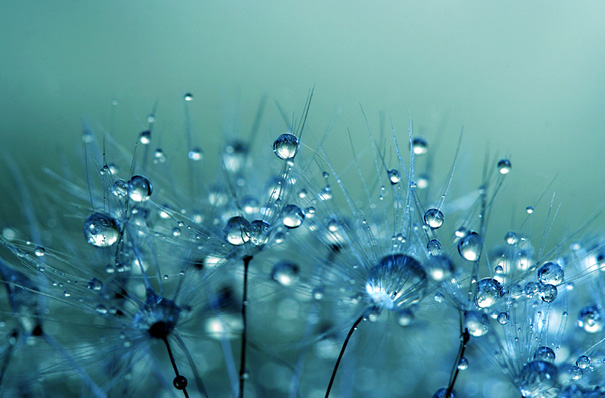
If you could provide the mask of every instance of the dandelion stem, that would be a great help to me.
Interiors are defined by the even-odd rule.
[[[177,365],[171,348],[167,338],[166,337],[162,337],[167,349],[171,363],[173,367],[175,374],[174,385],[175,383],[175,388],[180,389],[183,391],[185,398],[189,398],[189,396],[185,386],[186,386],[186,378],[179,373]],[[184,380],[184,387],[177,387],[177,379],[181,384]]]
[[[452,371],[452,375],[446,393],[446,397],[451,397],[460,369],[459,370],[459,365],[461,360],[464,356],[465,351],[467,345],[470,340],[470,335],[468,329],[465,327],[461,334],[460,339],[460,344],[458,353]]]
[[[241,351],[239,379],[239,398],[244,398],[244,392],[245,380],[247,376],[247,373],[245,365],[246,357],[247,333],[247,321],[246,312],[248,301],[248,274],[249,264],[253,257],[251,256],[246,256],[242,259],[244,267],[243,295],[241,312],[243,328],[242,330]]]
[[[353,333],[364,318],[365,312],[357,319],[349,331],[341,349],[340,353],[337,360],[333,370],[332,375],[328,387],[326,391],[325,398],[328,398],[335,379],[336,374],[343,356],[350,339],[352,337]]]

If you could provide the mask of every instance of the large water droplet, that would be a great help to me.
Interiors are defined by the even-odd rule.
[[[116,243],[119,237],[119,226],[117,221],[113,218],[107,215],[100,213],[92,213],[86,220],[84,224],[84,234],[87,241],[92,245],[98,247],[108,247]]]
[[[563,269],[559,264],[552,262],[547,262],[538,269],[537,274],[539,281],[545,284],[550,284],[556,286],[560,285],[564,279],[564,273]]]
[[[515,383],[524,398],[555,398],[558,390],[558,384],[557,380],[558,370],[556,366],[552,363],[538,360],[534,360],[526,364],[515,379]]]
[[[426,211],[424,215],[424,220],[427,225],[433,229],[438,229],[443,225],[444,221],[444,215],[439,209],[431,208]]]
[[[284,225],[288,228],[293,228],[291,229],[297,228],[301,226],[304,220],[305,216],[303,210],[299,207],[295,205],[290,204],[285,206],[283,210],[282,217],[282,221]]]
[[[128,192],[130,199],[136,202],[143,202],[148,200],[152,193],[152,185],[150,181],[144,176],[137,175],[132,177],[128,183]]]
[[[412,149],[414,154],[418,156],[426,154],[428,151],[428,143],[425,139],[418,137],[412,139]]]
[[[534,353],[533,359],[538,360],[554,363],[556,356],[554,351],[549,347],[545,346],[540,346],[542,347],[537,348],[535,352]]]
[[[394,254],[382,258],[377,265],[370,270],[366,284],[366,292],[375,306],[389,310],[401,309],[418,302],[426,295],[427,279],[426,273],[420,263],[412,257],[402,254]]]
[[[395,169],[392,169],[388,170],[388,177],[391,184],[394,185],[400,182],[401,180],[401,175],[399,171]]]
[[[512,165],[509,159],[502,159],[498,162],[497,167],[500,174],[505,175],[507,174],[511,171]]]
[[[476,292],[474,300],[477,307],[482,308],[489,308],[497,303],[502,295],[502,286],[497,280],[489,278],[483,278],[477,285]]]
[[[224,235],[227,242],[235,246],[239,246],[244,244],[250,240],[250,223],[243,217],[237,216],[229,219],[224,229]]]
[[[475,232],[471,231],[464,237],[459,240],[458,245],[458,250],[461,256],[468,261],[477,261],[481,254],[482,244],[483,244],[481,236]]]
[[[284,133],[277,138],[274,142],[273,147],[274,152],[279,158],[284,160],[293,159],[297,153],[299,141],[297,137],[290,133]]]
[[[262,220],[255,220],[250,223],[250,242],[255,246],[263,246],[268,242],[269,238],[269,234],[270,224]]]
[[[551,284],[541,284],[539,293],[540,297],[544,302],[548,303],[552,303],[556,298],[558,294],[557,287]]]
[[[300,270],[298,265],[290,262],[279,262],[273,266],[271,273],[271,278],[275,281],[284,286],[292,286],[298,281],[299,275]]]
[[[450,278],[454,271],[454,264],[448,256],[442,255],[437,255],[429,258],[427,263],[427,267],[429,274],[434,281],[439,282],[443,281]]]
[[[591,305],[583,308],[580,312],[578,319],[578,326],[582,328],[589,333],[596,333],[600,332],[603,328],[603,322],[599,307]]]
[[[468,330],[471,335],[477,337],[483,336],[488,333],[490,324],[489,319],[487,315],[481,312],[477,311],[465,311],[465,326]]]

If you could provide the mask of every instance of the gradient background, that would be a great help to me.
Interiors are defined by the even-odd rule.
[[[109,128],[110,101],[115,98],[121,102],[114,135],[126,145],[132,145],[156,99],[165,141],[170,141],[170,134],[181,134],[183,122],[182,95],[189,90],[196,95],[194,120],[200,132],[219,137],[225,108],[238,108],[242,120],[250,120],[263,93],[298,113],[310,87],[317,85],[309,124],[319,136],[341,106],[343,111],[325,146],[333,159],[350,158],[350,150],[335,150],[334,144],[346,139],[346,127],[351,129],[358,148],[370,142],[358,108],[361,102],[373,126],[377,126],[379,112],[392,116],[399,131],[405,136],[409,110],[420,132],[430,138],[442,127],[446,142],[455,143],[462,124],[465,128],[462,158],[477,158],[467,169],[481,169],[486,150],[493,156],[511,156],[514,171],[500,201],[514,202],[517,211],[534,202],[557,176],[542,202],[545,206],[554,190],[562,208],[557,226],[567,231],[579,227],[603,202],[605,175],[605,3],[600,1],[298,1],[52,1],[4,1],[0,4],[0,131],[3,149],[36,171],[41,165],[55,166],[60,151],[82,150],[77,145],[83,118],[97,130]],[[449,166],[451,154],[443,157]]]

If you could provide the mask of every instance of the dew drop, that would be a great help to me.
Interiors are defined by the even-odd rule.
[[[477,307],[480,308],[489,308],[496,304],[502,295],[502,287],[500,283],[496,280],[491,278],[485,278],[480,280],[477,286],[474,300]]]
[[[526,213],[529,214],[533,214],[534,210],[534,207],[532,206],[527,206],[526,209]]]
[[[45,251],[44,247],[38,246],[34,249],[34,254],[38,257],[43,257],[45,255]]]
[[[412,148],[414,155],[418,155],[417,156],[426,154],[428,151],[428,143],[425,139],[418,137],[412,139]]]
[[[285,133],[281,135],[274,141],[273,148],[274,153],[281,159],[284,160],[293,159],[297,153],[299,141],[297,137],[290,133]]]
[[[268,243],[269,237],[270,224],[268,222],[261,220],[255,220],[250,223],[250,242],[255,246],[262,246]]]
[[[458,245],[458,249],[459,253],[465,260],[470,261],[477,261],[481,254],[482,244],[483,244],[481,236],[475,232],[470,231],[467,235],[459,240]]]
[[[563,269],[559,264],[552,262],[547,262],[540,267],[537,272],[538,280],[544,284],[550,284],[556,286],[560,285],[564,279],[564,273]]]
[[[203,157],[203,151],[198,147],[194,147],[196,148],[192,148],[188,153],[188,158],[193,161],[200,161]]]
[[[245,218],[238,216],[229,219],[224,229],[224,235],[227,242],[235,246],[240,246],[244,244],[250,240],[250,224]]]
[[[144,145],[146,145],[150,144],[151,140],[151,131],[144,131],[140,133],[139,138],[139,142]]]
[[[118,179],[112,184],[111,191],[113,195],[119,198],[123,198],[127,196],[128,194],[128,182],[124,181],[125,180]]]
[[[87,287],[89,289],[95,291],[99,291],[103,288],[103,284],[102,281],[94,277],[88,282]]]
[[[526,364],[515,378],[515,383],[523,397],[534,398],[556,396],[558,368],[552,363],[539,360],[535,360]]]
[[[511,231],[507,233],[506,232],[505,238],[504,236],[505,242],[509,245],[516,245],[519,241],[519,237],[516,232]]]
[[[283,210],[282,217],[282,221],[285,227],[293,229],[301,226],[303,222],[305,217],[304,213],[301,208],[295,205],[290,204],[285,206]]]
[[[545,284],[540,286],[540,290],[539,294],[541,299],[545,302],[548,303],[552,303],[556,298],[558,294],[557,287],[551,284]]]
[[[489,319],[487,315],[481,312],[477,311],[465,311],[465,326],[468,330],[471,335],[477,337],[483,336],[488,333],[490,324]]]
[[[413,313],[409,308],[405,308],[400,310],[397,312],[397,322],[400,326],[405,327],[406,327],[412,324],[415,318]]]
[[[429,274],[434,281],[439,282],[443,281],[450,278],[454,271],[454,264],[448,256],[442,255],[436,255],[429,258],[427,264],[427,269]]]
[[[549,347],[545,346],[540,346],[542,347],[537,348],[535,352],[534,353],[533,359],[538,360],[554,363],[556,356],[554,351]]]
[[[427,225],[433,229],[438,229],[443,225],[444,221],[444,215],[439,209],[431,208],[426,211],[424,215],[424,220]]]
[[[150,181],[144,176],[137,175],[132,177],[128,183],[128,194],[131,200],[138,202],[144,202],[148,200],[152,193],[152,185]]]
[[[603,323],[602,318],[599,307],[591,305],[583,308],[580,312],[578,319],[578,326],[588,333],[596,333],[600,332],[603,328]]]
[[[390,169],[389,171],[388,169],[388,176],[389,180],[392,185],[395,185],[401,181],[401,174],[398,170],[394,169]]]
[[[506,312],[500,312],[497,317],[497,321],[502,325],[504,325],[508,324],[510,317],[508,313]]]
[[[184,94],[184,100],[188,102],[193,101],[194,97],[193,94],[188,92],[189,93]]]
[[[510,173],[512,166],[510,160],[506,159],[502,159],[498,162],[497,166],[499,173],[503,175]]]
[[[84,234],[87,241],[92,245],[98,247],[109,247],[116,243],[119,237],[119,229],[118,222],[113,218],[107,215],[100,213],[92,213],[86,220],[84,224]]]
[[[461,358],[458,365],[458,369],[462,371],[468,369],[469,365],[469,363],[467,359],[463,357],[464,358]]]

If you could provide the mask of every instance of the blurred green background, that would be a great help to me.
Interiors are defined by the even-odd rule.
[[[250,121],[263,94],[269,95],[269,109],[276,99],[288,110],[299,112],[310,87],[317,85],[309,122],[314,134],[320,137],[336,113],[343,111],[325,146],[335,161],[352,157],[347,146],[334,146],[346,139],[346,127],[350,128],[359,149],[370,142],[358,106],[362,104],[373,127],[377,127],[380,113],[392,118],[404,137],[409,110],[419,131],[431,139],[441,127],[446,144],[441,149],[448,168],[461,125],[465,130],[461,158],[476,158],[468,169],[481,169],[485,151],[495,157],[510,156],[514,167],[501,201],[513,201],[519,210],[536,200],[556,175],[543,203],[548,204],[552,190],[563,207],[558,225],[564,229],[576,228],[603,203],[605,176],[605,3],[598,1],[314,1],[84,1],[2,1],[0,5],[0,131],[3,149],[35,170],[42,165],[56,166],[58,153],[67,149],[80,157],[78,141],[83,119],[97,130],[110,130],[111,99],[121,101],[114,133],[123,144],[132,145],[155,101],[165,141],[181,133],[183,124],[182,95],[190,90],[196,97],[193,118],[199,132],[219,139],[226,108],[238,108],[242,121]],[[457,178],[466,179],[465,168]]]

